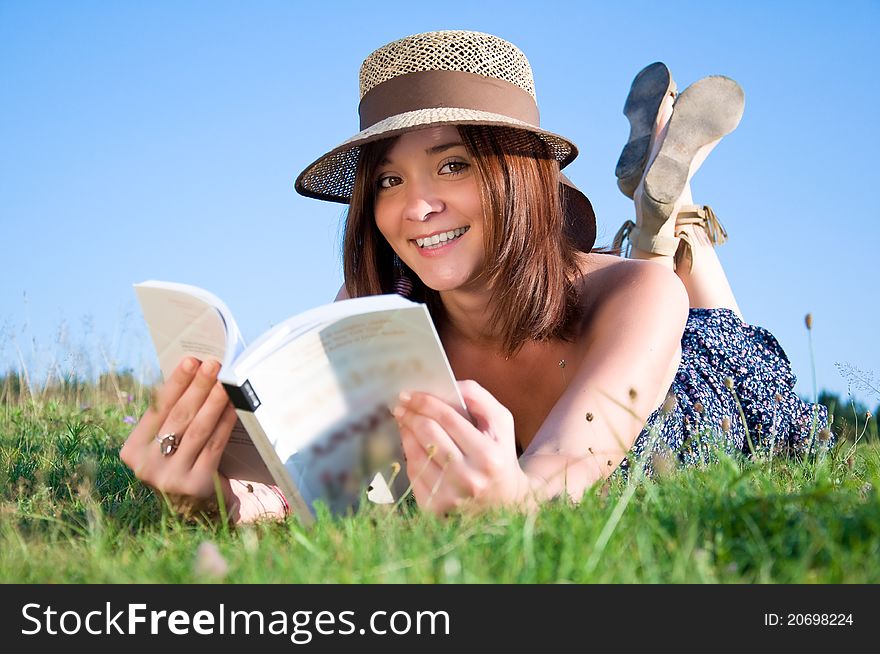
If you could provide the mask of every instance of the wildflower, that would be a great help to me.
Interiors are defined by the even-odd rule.
[[[731,421],[729,417],[725,416],[722,420],[721,425],[722,430],[726,433],[730,431],[731,425]]]
[[[805,324],[807,329],[810,330],[812,329],[812,317],[811,313],[807,313],[805,317]]]
[[[130,424],[132,425],[137,423],[137,419],[133,416],[128,415],[123,418],[123,422],[126,424]]]
[[[366,440],[365,447],[365,453],[367,460],[372,465],[381,465],[381,463],[388,460],[393,454],[394,446],[390,439],[381,437],[371,437]]]
[[[673,471],[674,467],[673,463],[668,456],[664,456],[657,452],[654,452],[651,457],[651,461],[652,467],[657,475],[660,477],[667,476]]]
[[[733,379],[729,376],[728,376],[724,378],[723,382],[725,387],[729,390],[733,390],[734,384]]]
[[[819,431],[817,435],[818,440],[822,442],[827,442],[831,437],[831,431],[826,427]]]
[[[204,541],[199,545],[194,566],[194,572],[197,577],[221,580],[226,576],[229,567],[227,562],[220,552],[216,544],[210,541]]]
[[[866,411],[865,419],[868,421],[871,419],[872,415],[870,411]]]
[[[396,475],[392,474],[391,480],[386,482],[381,473],[377,472],[367,488],[367,499],[375,504],[382,505],[394,504],[394,498],[390,487],[393,480]]]

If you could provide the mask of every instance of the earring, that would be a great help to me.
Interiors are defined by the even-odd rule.
[[[413,288],[413,282],[407,275],[402,262],[397,254],[393,254],[395,274],[394,292],[405,298],[409,298],[411,296]]]

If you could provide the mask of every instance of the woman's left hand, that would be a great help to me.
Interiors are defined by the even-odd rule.
[[[480,509],[520,503],[525,497],[529,487],[528,478],[519,465],[516,452],[513,416],[510,411],[474,380],[457,382],[475,425],[450,405],[428,393],[401,393],[400,403],[393,411],[399,425],[407,464],[407,473],[419,506],[438,514],[443,514],[468,504]]]

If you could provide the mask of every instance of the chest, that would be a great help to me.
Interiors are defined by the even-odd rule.
[[[487,390],[513,414],[518,449],[525,450],[574,377],[584,354],[582,346],[575,343],[557,342],[549,344],[531,344],[509,359],[496,353],[473,347],[458,347],[447,351],[456,379],[473,379]]]

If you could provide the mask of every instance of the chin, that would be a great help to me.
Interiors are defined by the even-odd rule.
[[[446,292],[458,290],[464,290],[475,282],[474,277],[457,277],[453,278],[425,278],[421,279],[422,283],[428,288],[437,292]]]
[[[425,287],[436,292],[443,292],[455,290],[460,287],[460,284],[453,282],[437,280],[421,280]]]

